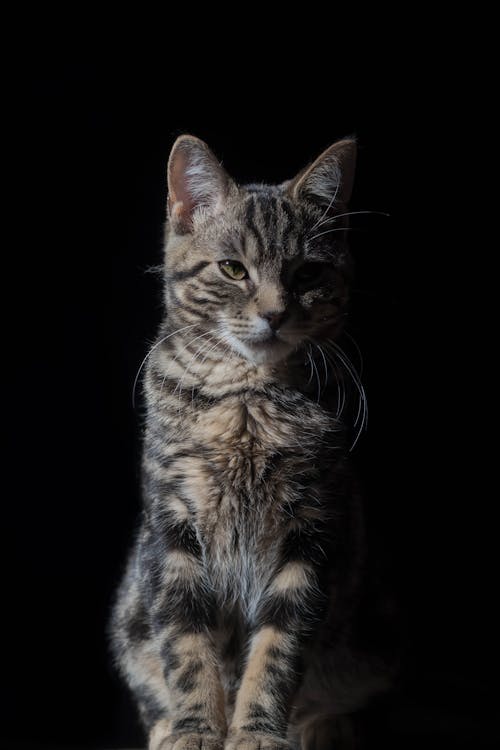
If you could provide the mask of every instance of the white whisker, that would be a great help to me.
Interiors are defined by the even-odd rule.
[[[178,403],[178,408],[180,412],[182,389],[182,384],[187,373],[190,372],[192,374],[189,368],[191,364],[195,362],[198,355],[203,349],[206,343],[210,344],[212,342],[212,338],[208,343],[204,341],[191,358],[188,362],[172,393],[173,396],[177,391],[179,392]],[[216,329],[212,329],[203,335],[210,335],[215,332]]]
[[[338,368],[337,363],[331,353],[330,355],[327,350],[326,356],[335,374],[335,379],[337,387],[337,401],[336,418],[341,419],[344,408],[346,399],[345,392],[345,386],[342,371]]]
[[[312,242],[314,240],[324,235],[331,234],[329,233],[337,232],[354,231],[355,228],[349,227],[337,227],[339,228],[334,228],[327,230],[324,231],[317,234],[312,237],[308,238],[308,241]]]
[[[307,350],[308,361],[311,369],[309,378],[307,382],[306,387],[308,387],[311,382],[314,373],[313,370],[312,360],[311,353],[311,348],[310,346],[308,352]]]
[[[347,336],[354,346],[356,350],[359,360],[359,377],[361,378],[363,372],[364,366],[363,357],[359,346],[353,336],[345,330],[343,332],[345,336]]]
[[[318,403],[319,403],[321,394],[321,383],[318,370],[313,356],[312,355],[311,360],[315,373],[318,387],[317,402]]]
[[[365,214],[382,215],[380,216],[390,217],[390,214],[386,212],[370,210],[358,210],[354,211],[350,211],[335,215],[332,219],[336,220],[340,218],[354,215]]]
[[[182,352],[195,341],[212,333],[212,331],[208,331],[201,334],[195,337],[181,347],[181,349],[175,357],[171,360],[171,364],[175,363],[180,357]],[[168,372],[166,372],[164,376],[160,390],[160,397],[162,392],[164,385],[168,376]]]
[[[137,383],[143,368],[146,362],[151,355],[155,349],[167,340],[176,334],[181,332],[192,328],[197,326],[199,324],[192,324],[187,326],[180,328],[166,336],[161,339],[153,345],[147,354],[144,358],[137,372],[134,382],[132,392],[132,405],[135,410],[135,395]]]
[[[313,225],[312,230],[314,230],[317,226],[321,226],[323,222],[324,217],[328,214],[328,212],[334,203],[340,186],[340,180],[339,180],[332,198],[324,212],[320,218],[318,222],[317,222]]]
[[[329,223],[334,222],[340,218],[363,214],[370,214],[390,217],[390,214],[385,212],[368,210],[359,210],[357,211],[352,211],[341,213],[322,221],[318,224],[313,225],[311,231],[324,225]],[[326,230],[308,238],[310,242],[326,234],[336,231],[352,231],[353,227],[339,227]]]
[[[336,342],[331,340],[325,345],[331,347],[334,351],[336,356],[343,365],[350,377],[358,392],[359,397],[357,414],[353,425],[358,428],[355,438],[349,450],[353,450],[358,441],[362,431],[367,429],[368,419],[368,406],[365,391],[358,374],[354,366],[345,352]]]
[[[328,371],[327,362],[324,354],[319,344],[315,342],[315,345],[319,351],[322,357],[324,366],[325,375],[325,379],[324,388],[326,388],[328,383]]]

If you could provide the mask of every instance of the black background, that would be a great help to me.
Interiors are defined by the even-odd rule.
[[[479,398],[491,389],[483,363],[481,296],[487,261],[476,233],[479,195],[473,174],[476,149],[469,136],[483,131],[479,118],[470,127],[461,115],[474,104],[472,93],[464,91],[458,61],[429,58],[430,37],[410,49],[405,38],[377,41],[371,48],[339,52],[333,42],[321,58],[288,49],[258,66],[243,48],[188,68],[193,49],[176,56],[140,52],[134,35],[116,52],[98,58],[91,47],[54,54],[49,45],[28,55],[13,77],[17,92],[15,158],[22,196],[12,246],[13,275],[5,274],[6,291],[17,290],[4,315],[12,337],[3,407],[12,415],[13,455],[7,466],[6,584],[4,590],[6,712],[0,730],[4,747],[129,747],[140,742],[133,711],[110,666],[105,631],[113,590],[118,580],[138,512],[137,473],[140,426],[131,398],[133,380],[160,318],[161,292],[158,279],[146,269],[160,262],[166,197],[166,161],[174,138],[188,131],[206,140],[237,181],[280,181],[291,176],[337,138],[355,133],[361,146],[352,208],[388,211],[392,218],[359,219],[352,236],[358,271],[350,329],[363,351],[371,422],[354,455],[366,487],[370,527],[382,551],[382,573],[399,603],[406,655],[400,683],[372,721],[372,747],[483,748],[494,744],[495,626],[493,620],[494,494],[483,479],[487,441]],[[236,71],[235,83],[228,80],[228,67]]]

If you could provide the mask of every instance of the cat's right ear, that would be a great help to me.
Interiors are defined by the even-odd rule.
[[[335,143],[323,152],[312,165],[299,173],[295,179],[286,184],[287,190],[295,200],[311,202],[327,209],[345,208],[350,198],[353,185],[356,160],[356,142],[354,138],[345,138]]]
[[[190,135],[181,135],[175,142],[171,151],[168,163],[168,210],[171,224],[176,232],[180,234],[192,232],[193,226],[193,219],[197,209],[205,209],[215,214],[221,207],[229,189],[230,179],[209,148],[202,140]]]

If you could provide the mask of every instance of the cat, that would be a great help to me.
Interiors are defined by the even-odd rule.
[[[141,523],[113,611],[112,640],[116,662],[135,697],[151,750],[278,750],[327,750],[341,735],[353,744],[352,730],[339,729],[339,716],[350,712],[387,685],[383,668],[359,661],[347,645],[364,561],[363,519],[357,483],[349,464],[349,451],[362,426],[366,404],[361,385],[338,343],[348,311],[353,265],[347,243],[348,205],[354,178],[357,144],[352,137],[336,142],[293,179],[278,185],[236,185],[203,141],[186,134],[175,141],[168,163],[168,211],[164,271],[165,317],[147,360],[145,380],[146,413],[142,471],[144,505]],[[358,429],[351,430],[349,408],[357,412]],[[356,387],[350,395],[344,381],[347,374]]]

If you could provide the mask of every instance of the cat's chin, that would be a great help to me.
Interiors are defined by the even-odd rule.
[[[242,341],[236,338],[232,343],[234,348],[249,361],[257,365],[270,364],[274,364],[283,360],[290,354],[293,349],[293,345],[279,338],[274,337],[262,340],[253,340]]]

